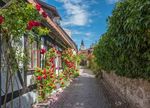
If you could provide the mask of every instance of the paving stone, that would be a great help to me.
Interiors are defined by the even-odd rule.
[[[87,69],[83,69],[85,70],[82,70],[81,76],[74,81],[63,93],[63,95],[60,99],[48,108],[111,108],[109,103],[105,97],[103,92],[102,85],[100,85],[98,81],[95,78],[91,71]]]

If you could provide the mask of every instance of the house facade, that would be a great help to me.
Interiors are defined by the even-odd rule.
[[[81,43],[80,48],[78,52],[79,55],[82,55],[82,57],[80,65],[83,66],[89,66],[89,60],[88,59],[93,55],[94,45],[93,43],[90,47],[91,48],[86,48],[84,44],[84,42],[82,39]]]
[[[49,34],[40,36],[40,39],[39,38],[36,42],[36,39],[30,44],[27,36],[22,37],[23,49],[28,51],[29,59],[28,68],[27,70],[21,69],[12,77],[14,82],[13,81],[13,85],[11,85],[8,87],[7,96],[5,95],[6,93],[6,80],[7,76],[6,72],[8,68],[5,64],[3,60],[1,60],[1,66],[2,64],[1,73],[1,78],[0,76],[1,82],[1,99],[0,97],[1,103],[1,107],[3,107],[5,100],[7,103],[7,108],[10,108],[12,99],[13,97],[13,108],[31,108],[32,104],[36,102],[37,95],[36,86],[33,81],[32,79],[34,70],[37,67],[42,67],[42,62],[44,58],[43,57],[40,53],[39,49],[43,48],[47,50],[53,47],[54,47],[61,52],[66,49],[69,48],[73,49],[75,53],[76,51],[77,53],[77,47],[76,45],[69,35],[63,29],[60,24],[61,17],[60,16],[56,8],[57,7],[55,7],[44,2],[40,0],[29,0],[25,1],[28,2],[32,4],[32,5],[36,5],[37,3],[41,5],[42,9],[43,10],[48,14],[48,18],[47,16],[46,21],[42,22],[42,25],[46,27],[51,31]],[[61,56],[57,55],[57,57],[55,59],[56,73],[58,73],[62,71],[63,70]],[[1,5],[1,7],[5,7],[9,6],[10,2],[6,1]],[[1,58],[4,56],[2,56],[4,53],[5,47],[2,42],[1,46],[2,52]],[[12,90],[13,88],[13,93],[11,92]]]

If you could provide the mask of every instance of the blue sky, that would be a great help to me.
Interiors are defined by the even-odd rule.
[[[56,7],[62,19],[61,23],[64,28],[71,30],[72,35],[72,39],[75,41],[78,46],[79,49],[81,41],[81,40],[85,40],[84,41],[86,48],[90,47],[91,44],[96,42],[102,34],[106,32],[107,28],[107,23],[106,21],[107,17],[111,15],[113,9],[115,4],[118,0],[45,0],[47,3]]]

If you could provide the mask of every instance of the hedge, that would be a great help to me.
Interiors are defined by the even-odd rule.
[[[117,74],[123,76],[134,78],[139,78],[150,79],[150,1],[148,0],[123,0],[123,1],[116,3],[116,5],[112,13],[112,16],[108,18],[108,28],[106,33],[102,35],[94,49],[94,54],[96,58],[96,62],[99,66],[108,71],[112,71],[112,70]]]

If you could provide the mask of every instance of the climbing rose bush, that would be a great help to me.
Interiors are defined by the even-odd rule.
[[[34,78],[37,84],[37,88],[39,96],[39,99],[42,100],[46,98],[46,95],[50,95],[53,90],[57,89],[57,85],[61,86],[59,87],[66,87],[70,80],[78,76],[79,76],[79,71],[76,65],[76,55],[74,55],[71,49],[66,49],[68,50],[63,51],[62,55],[61,52],[55,49],[56,48],[52,48],[47,51],[45,50],[47,49],[41,49],[42,55],[45,55],[45,67],[43,69],[38,67],[35,70],[34,74]],[[62,73],[56,74],[56,71],[55,60],[57,56],[61,56],[61,54],[64,62],[64,68]],[[58,66],[57,69],[59,69]]]
[[[62,57],[64,62],[63,66],[64,64],[64,72],[63,73],[67,81],[68,80],[69,80],[75,77],[79,76],[79,72],[76,62],[77,64],[78,59],[76,58],[79,56],[74,54],[72,49],[68,49],[66,50],[62,53]]]
[[[46,52],[46,49],[43,48],[43,50],[42,48],[40,52],[43,56],[45,53],[46,58],[45,59],[45,67],[43,69],[38,67],[36,68],[34,73],[35,79],[35,80],[37,84],[38,90],[37,88],[39,95],[39,99],[44,99],[46,94],[50,94],[52,91],[53,90],[57,88],[56,85],[58,81],[57,80],[57,76],[55,72],[55,63],[54,61],[56,57],[56,52],[55,48],[52,48]]]

